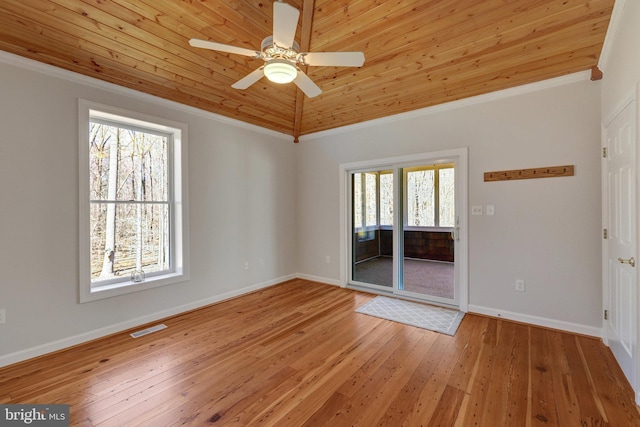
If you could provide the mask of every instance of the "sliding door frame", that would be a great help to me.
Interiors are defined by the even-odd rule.
[[[340,214],[340,287],[348,287],[352,281],[351,276],[351,262],[352,240],[350,235],[352,226],[350,213],[351,173],[377,169],[393,169],[395,174],[397,169],[423,165],[436,162],[444,159],[451,160],[455,163],[455,196],[456,200],[455,255],[455,267],[456,287],[455,291],[457,306],[461,311],[466,312],[468,308],[468,246],[467,217],[468,205],[467,200],[468,148],[462,148],[395,157],[340,164],[339,170],[340,198],[339,208]],[[399,227],[394,225],[394,257],[397,261],[399,238]],[[393,293],[397,295],[398,270],[394,261],[394,282]],[[379,288],[371,288],[371,292],[376,292]],[[398,185],[396,179],[393,186]]]

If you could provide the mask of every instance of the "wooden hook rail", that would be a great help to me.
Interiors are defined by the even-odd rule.
[[[488,172],[484,172],[484,182],[493,181],[498,181],[523,179],[546,178],[551,177],[574,176],[574,165],[566,165],[562,166],[545,167],[525,169]]]

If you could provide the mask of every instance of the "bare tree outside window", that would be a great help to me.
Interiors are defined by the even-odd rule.
[[[421,170],[407,172],[407,216],[408,226],[435,226],[434,203],[434,194],[435,186],[433,169]]]
[[[363,195],[362,186],[363,174],[357,173],[353,175],[353,225],[355,229],[360,229],[363,225]]]
[[[168,153],[168,136],[120,126],[116,123],[90,121],[89,156],[90,178],[90,205],[91,277],[93,282],[129,276],[133,270],[148,273],[165,271],[170,267],[169,250],[169,202],[167,165]]]
[[[439,227],[455,227],[455,172],[454,168],[444,168],[438,170],[439,174]]]
[[[393,184],[393,173],[380,173],[379,177],[380,187],[380,225],[389,226],[393,226],[393,191],[394,193]]]
[[[408,170],[406,174],[407,220],[407,226],[414,227],[455,227],[455,169],[451,164],[436,165],[413,170]]]
[[[411,227],[455,227],[455,170],[452,164],[439,164],[435,165],[408,169],[405,176],[406,206],[406,226]],[[353,225],[355,230],[378,226],[393,226],[394,204],[393,172],[389,171],[354,173],[352,177],[353,191]]]
[[[365,175],[366,201],[365,199],[366,211],[366,226],[376,226],[378,222],[377,217],[377,173],[366,173]]]

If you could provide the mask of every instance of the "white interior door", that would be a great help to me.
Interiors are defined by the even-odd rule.
[[[636,109],[634,100],[628,104],[604,129],[604,143],[607,151],[604,161],[604,217],[608,235],[605,241],[605,275],[604,303],[606,312],[604,329],[605,341],[610,347],[631,385],[636,391],[637,323],[637,275],[638,265],[636,223]]]

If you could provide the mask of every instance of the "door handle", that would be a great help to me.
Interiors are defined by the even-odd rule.
[[[455,227],[451,230],[451,234],[452,240],[456,241],[459,240],[459,227]]]
[[[635,261],[634,257],[632,257],[629,259],[618,258],[618,261],[623,264],[628,264],[632,267],[635,267]]]

